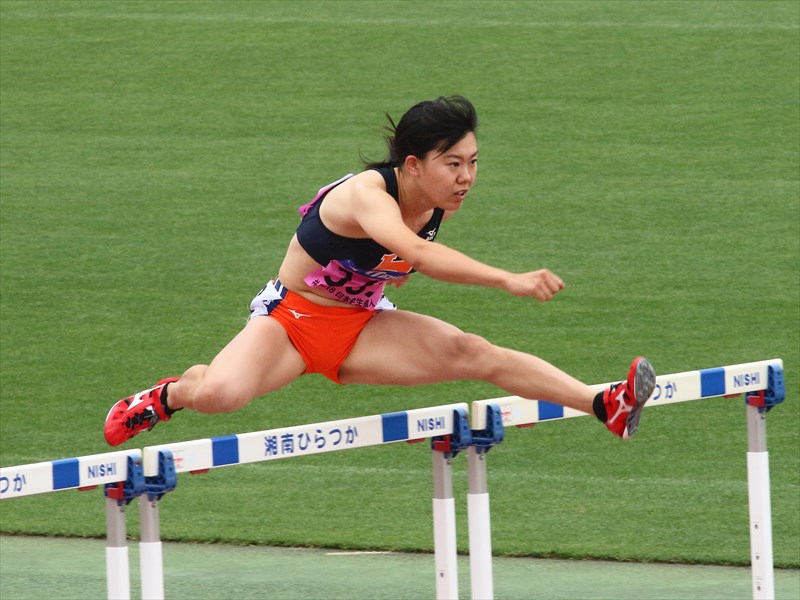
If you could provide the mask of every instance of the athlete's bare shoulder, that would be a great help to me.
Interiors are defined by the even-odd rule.
[[[330,192],[326,200],[327,208],[323,204],[322,213],[335,218],[334,213],[338,213],[338,218],[343,218],[345,214],[354,215],[364,211],[379,210],[381,206],[390,209],[396,209],[397,204],[387,191],[387,187],[382,175],[374,170],[367,170],[355,175]]]
[[[329,205],[334,204],[350,205],[355,200],[371,194],[386,194],[386,185],[384,179],[377,171],[371,170],[366,170],[354,175],[330,191],[326,197],[326,201],[330,199]]]
[[[365,195],[378,194],[382,196],[387,194],[386,182],[381,174],[375,170],[367,170],[358,174],[352,178],[352,192],[361,198]]]

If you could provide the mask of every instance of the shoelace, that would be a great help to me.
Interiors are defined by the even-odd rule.
[[[157,413],[152,409],[154,408],[148,406],[144,410],[129,417],[125,422],[126,428],[133,430],[138,429],[147,423],[148,430],[153,428],[159,420]]]

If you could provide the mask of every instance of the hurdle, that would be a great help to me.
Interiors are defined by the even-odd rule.
[[[754,600],[771,600],[775,598],[772,544],[772,528],[769,467],[766,439],[766,413],[785,399],[782,359],[768,360],[658,376],[653,393],[644,408],[717,397],[738,398],[745,394],[748,440],[747,465],[752,581],[752,592]],[[471,426],[473,438],[485,442],[472,445],[467,453],[468,469],[468,527],[472,599],[489,600],[493,598],[491,536],[486,457],[492,439],[502,441],[503,435],[497,431],[510,426],[525,427],[540,423],[588,415],[580,411],[547,402],[510,396],[471,402]],[[607,388],[610,383],[590,386],[597,392]]]
[[[137,495],[144,485],[142,470],[142,452],[138,449],[127,450],[30,464],[0,469],[0,500],[73,489],[84,490],[93,489],[100,485],[106,485],[106,524],[107,528],[106,557],[106,572],[109,598],[130,599],[128,550],[124,517],[125,503],[117,501],[112,490],[119,489],[127,483],[129,496]]]
[[[110,599],[130,599],[130,574],[125,522],[125,507],[139,497],[141,598],[164,599],[164,576],[158,502],[177,486],[177,475],[183,473],[204,473],[215,468],[375,446],[391,443],[431,441],[433,476],[433,525],[436,598],[458,598],[455,503],[452,481],[452,459],[471,443],[467,403],[460,403],[418,409],[183,442],[5,468],[0,471],[0,500],[70,489],[86,490],[105,485],[107,538],[106,557],[107,592]]]
[[[434,559],[436,574],[436,596],[441,599],[458,597],[455,503],[452,482],[452,457],[470,443],[467,403],[460,403],[328,422],[147,447],[142,450],[145,481],[168,481],[176,474],[205,472],[213,468],[304,456],[342,450],[348,450],[397,442],[414,442],[432,438],[433,480]],[[147,598],[163,598],[163,567],[159,534],[158,500],[163,494],[156,492],[141,501],[142,534],[141,549],[142,595]]]

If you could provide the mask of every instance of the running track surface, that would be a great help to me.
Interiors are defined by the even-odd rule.
[[[264,599],[364,599],[375,600],[435,598],[432,554],[346,552],[334,550],[164,543],[165,589],[167,599]],[[612,600],[751,599],[750,568],[495,557],[494,562],[495,599],[607,599]],[[104,541],[33,537],[0,536],[0,599],[9,600],[56,598],[81,600],[106,597]],[[776,570],[776,594],[778,599],[800,599],[800,570]],[[131,598],[140,598],[137,542],[130,541]],[[470,598],[468,557],[459,557],[460,597]]]

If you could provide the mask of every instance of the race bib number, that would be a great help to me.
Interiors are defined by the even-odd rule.
[[[334,260],[305,277],[304,281],[308,286],[325,291],[328,296],[341,302],[371,310],[375,310],[383,295],[385,282],[366,277],[345,269],[340,262]]]

